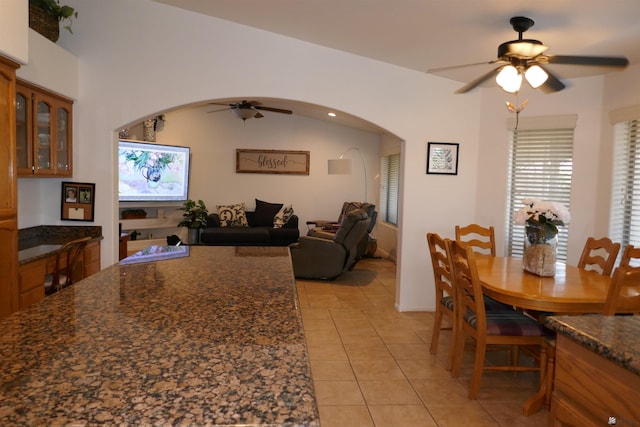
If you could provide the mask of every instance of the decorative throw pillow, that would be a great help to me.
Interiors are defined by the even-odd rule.
[[[341,214],[338,220],[338,223],[341,223],[344,217],[347,213],[352,211],[356,209],[363,209],[369,216],[376,207],[366,202],[345,202],[342,209]]]
[[[293,215],[294,212],[291,204],[286,206],[283,206],[275,216],[273,222],[273,228],[282,228],[289,220]]]
[[[248,227],[248,223],[245,211],[244,202],[239,204],[231,205],[221,205],[217,206],[218,215],[220,219],[220,223],[221,227]]]
[[[254,218],[252,224],[254,226],[271,226],[274,222],[274,217],[280,210],[283,206],[283,204],[278,204],[265,202],[255,198],[256,205]]]

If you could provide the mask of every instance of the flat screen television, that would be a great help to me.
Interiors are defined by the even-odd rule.
[[[133,201],[137,202],[148,201],[184,201],[188,199],[190,148],[186,147],[163,145],[124,140],[119,140],[118,150],[119,202]]]

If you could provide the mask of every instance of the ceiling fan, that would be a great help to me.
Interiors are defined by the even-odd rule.
[[[285,114],[292,114],[291,110],[262,106],[260,102],[243,100],[242,102],[223,104],[225,103],[210,103],[213,105],[218,105],[225,106],[228,108],[218,109],[210,112],[216,112],[229,110],[236,116],[244,121],[250,118],[261,118],[265,116],[259,111],[266,111]]]
[[[549,48],[539,41],[532,39],[523,39],[522,34],[534,25],[534,21],[530,18],[517,16],[510,19],[510,23],[518,35],[518,39],[499,44],[497,59],[487,62],[440,68],[428,70],[429,73],[433,73],[481,64],[497,64],[496,68],[470,82],[456,91],[456,94],[469,92],[486,81],[495,76],[498,84],[507,92],[516,93],[520,88],[523,78],[534,88],[539,88],[548,93],[560,91],[566,87],[561,81],[548,70],[545,66],[553,64],[608,67],[621,69],[627,66],[629,62],[626,57],[569,56],[563,55],[548,55],[543,53]]]

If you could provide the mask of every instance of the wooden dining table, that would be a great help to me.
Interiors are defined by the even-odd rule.
[[[517,257],[495,257],[477,254],[476,263],[479,276],[485,294],[501,302],[523,309],[566,314],[579,314],[602,313],[606,300],[611,278],[597,273],[559,262],[556,265],[556,272],[554,276],[548,277],[541,277],[523,270],[522,259]]]
[[[496,257],[476,253],[476,266],[483,289],[483,293],[496,300],[521,309],[560,314],[587,314],[602,313],[611,281],[610,277],[558,262],[555,275],[550,277],[542,277],[523,270],[522,259],[515,257]],[[546,393],[547,379],[542,379],[540,388],[537,393],[526,401],[523,406],[523,414],[529,415],[537,411],[544,403]]]

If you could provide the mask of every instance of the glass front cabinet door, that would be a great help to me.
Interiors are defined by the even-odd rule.
[[[72,148],[71,133],[72,101],[44,91],[23,82],[19,82],[16,87],[16,128],[18,176],[72,176]]]

